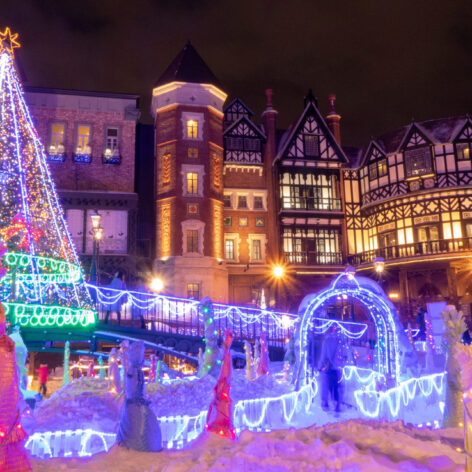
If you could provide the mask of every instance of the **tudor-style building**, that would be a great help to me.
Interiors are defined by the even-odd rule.
[[[453,303],[461,303],[467,312],[472,301],[469,262],[472,255],[472,165],[470,152],[472,132],[471,120],[467,117],[454,117],[411,124],[373,140],[367,147],[357,170],[345,170],[346,195],[351,192],[349,205],[346,209],[346,217],[356,224],[348,228],[348,237],[353,241],[350,247],[350,260],[361,272],[371,270],[375,258],[385,266],[385,288],[402,306],[405,313],[414,311],[415,307],[436,299],[448,299]]]
[[[336,274],[351,264],[359,273],[379,278],[384,288],[406,316],[429,301],[449,299],[467,311],[472,301],[469,260],[472,255],[472,121],[466,116],[413,123],[375,138],[364,148],[341,146],[340,116],[335,109],[335,96],[328,96],[329,111],[324,118],[311,91],[306,95],[303,109],[286,131],[277,128],[278,113],[272,103],[272,91],[267,89],[267,105],[259,120],[241,98],[233,98],[225,105],[227,93],[192,45],[187,44],[157,81],[152,93],[153,130],[142,124],[136,157],[134,152],[137,96],[29,88],[26,94],[41,137],[45,143],[52,172],[60,191],[72,235],[86,262],[91,249],[90,212],[97,209],[104,212],[106,250],[111,268],[129,265],[136,242],[134,166],[137,160],[141,215],[148,215],[139,227],[140,237],[153,242],[154,272],[163,277],[167,294],[243,304],[260,304],[264,288],[267,304],[294,311],[303,296],[327,286]],[[285,264],[286,274],[276,285],[271,277],[274,264]],[[152,190],[144,180],[153,178]],[[384,268],[380,276],[375,267]]]
[[[340,116],[335,109],[335,96],[328,97],[329,111],[324,118],[311,91],[305,98],[304,108],[294,125],[283,131],[276,128],[277,113],[272,104],[272,91],[267,92],[267,106],[259,123],[243,100],[234,97],[223,110],[226,96],[219,83],[193,47],[187,45],[160,79],[153,92],[153,111],[156,119],[157,201],[157,271],[167,277],[168,291],[177,295],[212,296],[215,300],[247,304],[258,304],[264,288],[269,302],[276,294],[278,307],[293,310],[304,295],[324,287],[349,264],[364,274],[378,276],[373,266],[383,266],[382,281],[385,289],[406,313],[430,300],[450,298],[455,301],[469,302],[469,286],[459,277],[471,253],[468,238],[472,238],[472,173],[470,153],[472,130],[468,118],[453,118],[415,123],[375,139],[364,149],[341,146]],[[272,265],[286,263],[286,289],[274,292],[270,279]],[[189,192],[189,175],[196,175],[194,194]],[[189,237],[188,231],[196,233],[196,239]]]

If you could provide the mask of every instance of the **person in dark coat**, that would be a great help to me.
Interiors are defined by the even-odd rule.
[[[340,376],[339,363],[339,341],[336,332],[336,327],[332,326],[323,341],[319,363],[319,368],[322,380],[321,391],[322,407],[325,411],[329,409],[329,396],[331,395],[336,405],[334,411],[339,412],[341,403],[339,387]]]
[[[107,325],[109,317],[112,312],[116,312],[118,325],[122,324],[121,323],[121,310],[122,306],[126,301],[125,296],[121,296],[115,303],[109,305],[106,314],[104,321]],[[115,289],[111,292],[110,291],[111,296],[116,296],[117,294],[116,290],[126,290],[125,280],[123,272],[119,271],[115,275],[109,286],[109,288]]]

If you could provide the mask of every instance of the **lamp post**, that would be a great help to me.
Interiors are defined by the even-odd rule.
[[[275,294],[274,292],[275,297],[275,301],[276,305],[280,303],[280,293],[279,284],[281,284],[283,280],[285,273],[285,268],[281,265],[276,265],[272,267],[272,276],[274,277],[275,281]]]
[[[385,267],[385,261],[383,257],[376,257],[373,261],[374,268],[376,272],[378,275],[379,280],[379,284],[382,288],[383,280],[383,275]]]
[[[158,277],[156,277],[152,279],[150,286],[151,291],[157,293],[161,292],[164,288],[164,283],[162,279]]]
[[[99,284],[99,248],[100,242],[103,237],[103,229],[101,226],[101,215],[96,211],[95,213],[91,214],[91,218],[93,238],[93,251],[91,267],[90,274],[90,282],[93,283]]]

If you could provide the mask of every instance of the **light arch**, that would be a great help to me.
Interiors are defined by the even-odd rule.
[[[377,369],[378,374],[384,376],[396,385],[400,376],[399,353],[399,327],[395,310],[378,285],[369,279],[361,277],[362,284],[352,273],[346,272],[339,275],[327,289],[319,293],[310,300],[305,309],[301,309],[299,324],[295,333],[295,339],[297,355],[297,360],[295,380],[297,388],[307,384],[311,379],[307,365],[308,357],[308,329],[311,321],[319,309],[331,300],[335,301],[341,296],[349,296],[365,307],[370,317],[374,323],[378,342],[376,347],[378,356]]]

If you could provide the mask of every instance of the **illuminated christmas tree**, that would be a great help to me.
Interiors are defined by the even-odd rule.
[[[0,183],[0,241],[8,248],[2,262],[8,269],[8,273],[0,282],[0,296],[6,308],[9,322],[23,326],[53,326],[82,327],[95,323],[95,315],[91,308],[91,299],[84,282],[82,270],[64,219],[63,214],[47,164],[45,151],[36,131],[23,95],[23,90],[14,65],[14,49],[19,47],[17,34],[13,35],[7,27],[0,35]]]

